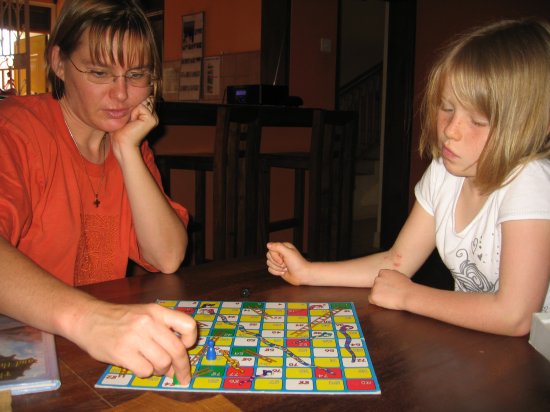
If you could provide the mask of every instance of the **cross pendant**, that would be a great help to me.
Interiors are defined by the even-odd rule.
[[[98,194],[95,194],[95,200],[93,202],[96,208],[98,208],[100,203],[101,203],[98,197]]]

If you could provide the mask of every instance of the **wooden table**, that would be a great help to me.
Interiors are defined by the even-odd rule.
[[[511,338],[474,332],[408,313],[386,310],[367,304],[368,289],[305,287],[293,287],[266,272],[263,259],[247,259],[223,264],[215,263],[184,268],[179,275],[153,275],[139,276],[81,288],[93,295],[109,301],[122,303],[151,302],[158,298],[182,299],[242,300],[240,292],[244,286],[252,291],[248,300],[263,301],[354,301],[382,391],[380,396],[356,395],[296,395],[226,394],[226,397],[245,411],[283,410],[350,411],[546,411],[550,411],[550,363],[529,344],[527,338]],[[13,411],[72,410],[100,410],[115,406],[141,395],[142,391],[127,390],[95,389],[94,385],[107,365],[96,361],[72,343],[58,336],[56,340],[62,384],[60,389],[52,392],[13,397]],[[192,401],[214,396],[207,393],[161,393],[181,401]]]

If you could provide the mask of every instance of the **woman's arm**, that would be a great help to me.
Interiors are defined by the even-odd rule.
[[[0,313],[4,314],[45,331],[62,336],[74,342],[96,359],[132,370],[139,376],[144,377],[154,374],[170,374],[175,373],[181,382],[190,382],[190,367],[186,349],[194,344],[196,337],[196,323],[192,318],[179,312],[168,309],[155,304],[141,305],[117,305],[98,300],[61,282],[43,270],[0,236]],[[181,337],[175,336],[174,331],[180,332]]]
[[[497,293],[470,293],[443,291],[415,284],[401,275],[392,271],[383,271],[375,281],[369,300],[373,303],[387,308],[405,310],[460,326],[481,331],[506,335],[521,336],[529,332],[533,313],[540,311],[547,291],[550,277],[550,220],[522,220],[503,222],[502,227],[502,241],[500,267],[500,287]]]
[[[140,148],[141,142],[146,135],[158,122],[156,115],[149,110],[144,104],[140,104],[132,113],[129,123],[121,129],[111,134],[112,149],[121,167],[132,213],[132,218],[136,233],[141,256],[148,262],[163,273],[172,273],[177,270],[183,260],[188,242],[187,233],[183,223],[171,206],[145,164]]]

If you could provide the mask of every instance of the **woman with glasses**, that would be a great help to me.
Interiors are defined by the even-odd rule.
[[[182,262],[187,245],[187,211],[164,195],[151,149],[144,138],[159,122],[154,110],[154,100],[158,87],[161,68],[151,28],[147,19],[134,0],[66,0],[46,50],[47,73],[52,89],[51,94],[8,98],[0,103],[0,292],[0,313],[72,340],[99,360],[127,368],[140,375],[175,373],[182,384],[189,381],[189,362],[185,349],[195,342],[196,326],[192,319],[182,314],[153,305],[115,305],[99,301],[71,287],[125,277],[128,257],[150,271],[174,272]]]

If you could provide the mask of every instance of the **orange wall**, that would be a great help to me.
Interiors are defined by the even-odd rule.
[[[337,28],[338,0],[293,0],[291,12],[290,82],[289,87],[291,95],[300,96],[304,102],[304,107],[315,107],[329,109],[334,109],[335,105],[336,65]],[[329,54],[321,52],[320,47],[321,38],[330,39],[332,46],[332,50]]]
[[[261,0],[165,0],[164,21],[164,61],[176,60],[181,57],[182,41],[182,16],[201,11],[205,12],[204,26],[205,30],[204,57],[227,53],[231,53],[260,50],[261,26]]]

